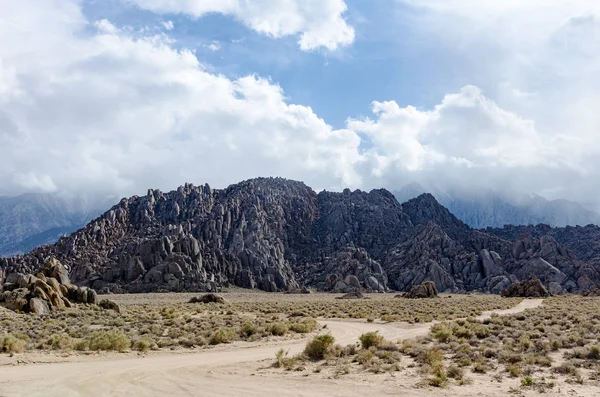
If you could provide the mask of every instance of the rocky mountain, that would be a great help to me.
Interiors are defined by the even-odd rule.
[[[446,207],[458,218],[473,228],[500,227],[507,225],[547,224],[556,227],[596,224],[600,224],[600,214],[585,208],[579,203],[566,200],[548,200],[540,196],[526,196],[515,198],[493,191],[473,193],[468,193],[456,191],[442,191],[435,189],[427,189],[417,184],[409,184],[396,191],[395,195],[400,202],[407,201],[429,191],[440,203]]]
[[[103,212],[110,207],[108,199],[99,199],[90,200],[80,196],[76,197],[70,197],[53,194],[26,194],[14,197],[0,196],[0,256],[9,256],[26,253],[38,246],[55,243],[61,236],[69,234],[82,227],[89,221]]]
[[[183,291],[214,290],[221,286],[234,285],[271,291],[292,290],[306,285],[329,291],[351,291],[358,288],[376,291],[406,290],[425,281],[433,281],[439,291],[465,291],[476,290],[497,293],[514,282],[527,279],[534,274],[554,293],[575,291],[600,282],[596,237],[600,232],[597,227],[556,229],[542,227],[475,230],[459,220],[427,193],[402,204],[387,190],[328,192],[317,193],[303,183],[277,178],[258,178],[220,189],[188,184],[168,193],[150,189],[145,196],[126,198],[82,229],[58,241],[55,245],[38,248],[28,255],[0,259],[0,279],[12,273],[33,273],[51,257],[55,257],[68,267],[72,282],[104,292]],[[586,236],[593,249],[577,243],[577,235]]]

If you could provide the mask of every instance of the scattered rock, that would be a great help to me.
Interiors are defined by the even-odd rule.
[[[508,288],[501,291],[501,296],[506,297],[533,297],[538,298],[543,297],[547,297],[551,296],[551,295],[546,288],[538,278],[534,275],[528,280],[516,283],[511,284]]]
[[[210,303],[225,304],[225,299],[222,297],[218,295],[212,293],[208,293],[199,297],[193,297],[190,299],[188,303]]]
[[[434,282],[426,281],[419,285],[413,286],[410,291],[405,293],[401,295],[396,295],[396,297],[408,298],[408,299],[431,298],[438,298],[438,292]]]

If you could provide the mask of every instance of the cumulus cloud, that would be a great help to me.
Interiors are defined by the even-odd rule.
[[[300,35],[298,43],[301,49],[307,51],[314,50],[323,47],[329,50],[335,50],[339,47],[351,44],[354,40],[354,30],[343,17],[347,7],[344,0],[280,0],[276,1],[218,0],[122,0],[136,5],[140,8],[163,14],[175,13],[188,15],[195,18],[200,18],[209,13],[219,13],[232,16],[257,32],[276,38],[294,35]]]
[[[127,194],[143,191],[149,187],[173,188],[185,181],[208,182],[219,186],[260,175],[282,175],[302,179],[308,175],[315,184],[330,187],[356,184],[352,168],[359,140],[351,131],[332,129],[309,108],[286,103],[282,90],[279,86],[258,76],[247,76],[234,80],[209,72],[191,51],[174,49],[165,36],[133,37],[107,20],[92,22],[85,19],[76,1],[39,2],[39,7],[31,7],[20,2],[2,4],[0,14],[10,17],[10,23],[0,24],[1,61],[0,122],[0,184],[4,194],[30,190],[47,191],[70,189],[105,190]],[[58,21],[54,27],[38,23],[42,20]]]
[[[489,79],[499,84],[491,90],[468,85],[441,97],[438,104],[424,109],[388,101],[375,101],[369,118],[350,118],[344,128],[334,129],[309,107],[289,103],[281,86],[261,76],[251,75],[234,79],[214,73],[192,50],[176,48],[166,33],[136,32],[107,20],[88,20],[82,13],[79,0],[49,0],[38,2],[36,8],[22,2],[0,2],[0,110],[0,194],[15,194],[27,191],[76,191],[114,193],[122,196],[143,193],[148,188],[172,189],[185,182],[208,183],[219,188],[246,178],[274,175],[301,180],[318,189],[399,187],[413,180],[436,188],[453,187],[541,193],[549,196],[584,199],[597,191],[599,147],[596,127],[600,124],[593,104],[598,103],[596,61],[593,38],[588,33],[597,26],[596,18],[564,19],[531,54],[506,59],[506,73]]]

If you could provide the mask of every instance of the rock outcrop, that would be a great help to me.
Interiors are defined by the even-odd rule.
[[[538,278],[533,275],[530,279],[520,282],[512,284],[506,289],[501,291],[501,296],[506,297],[525,297],[523,298],[533,297],[538,298],[551,296],[549,292]]]
[[[36,276],[30,274],[12,273],[6,278],[0,293],[0,305],[13,311],[28,312],[43,315],[51,311],[62,310],[73,305],[71,303],[81,303],[98,304],[97,292],[92,289],[71,284],[66,268],[54,258],[50,258],[39,270]]]
[[[399,297],[411,299],[434,298],[438,298],[438,292],[434,282],[426,281],[419,285],[414,285],[410,291],[396,297]]]
[[[193,297],[190,299],[188,303],[210,303],[225,304],[225,299],[222,297],[218,295],[212,293],[208,293],[199,297]]]
[[[474,230],[457,219],[427,193],[401,205],[387,190],[328,192],[317,193],[303,183],[279,178],[258,178],[220,189],[187,184],[168,194],[152,189],[144,196],[125,199],[83,228],[53,245],[39,248],[27,255],[0,259],[0,281],[18,274],[36,274],[51,256],[57,258],[68,271],[50,276],[58,281],[67,276],[77,285],[91,288],[102,293],[180,291],[214,292],[231,285],[273,292],[295,291],[304,286],[340,293],[365,292],[409,291],[414,286],[430,280],[441,292],[475,291],[497,293],[514,283],[534,275],[554,294],[584,290],[600,283],[600,238],[600,229],[596,227],[555,229],[542,227],[507,227],[503,229]],[[17,302],[22,298],[16,292],[11,300]]]

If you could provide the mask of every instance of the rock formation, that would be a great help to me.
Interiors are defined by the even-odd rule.
[[[506,297],[526,297],[524,298],[533,297],[538,298],[551,296],[547,289],[546,289],[542,283],[536,276],[532,276],[530,279],[520,282],[511,284],[508,288],[501,291],[501,296]]]
[[[411,299],[432,298],[438,298],[438,292],[434,283],[430,281],[426,281],[419,285],[414,285],[410,291],[396,297],[399,297]]]
[[[0,305],[13,311],[30,312],[39,315],[46,314],[51,311],[60,310],[71,307],[72,303],[81,303],[98,304],[97,292],[87,287],[79,287],[70,283],[67,270],[61,263],[54,258],[50,258],[40,269],[36,276],[31,274],[11,273],[6,279],[0,293]]]
[[[83,228],[53,245],[39,248],[24,256],[0,259],[0,279],[13,280],[14,274],[36,274],[49,258],[56,257],[69,270],[68,276],[75,284],[92,288],[101,293],[179,291],[215,292],[230,285],[273,292],[298,290],[302,286],[342,293],[359,291],[386,292],[391,290],[408,291],[415,285],[431,280],[441,292],[477,291],[496,293],[535,274],[552,294],[579,291],[600,283],[600,242],[599,227],[553,229],[541,227],[507,227],[503,229],[474,230],[457,219],[428,193],[401,204],[387,190],[328,192],[317,193],[303,183],[279,178],[258,178],[220,189],[187,184],[169,193],[151,190],[144,196],[125,199]],[[65,274],[51,276],[58,280]]]
[[[193,297],[190,299],[188,303],[210,303],[225,304],[225,299],[222,297],[218,295],[212,293],[208,293],[199,297]]]

